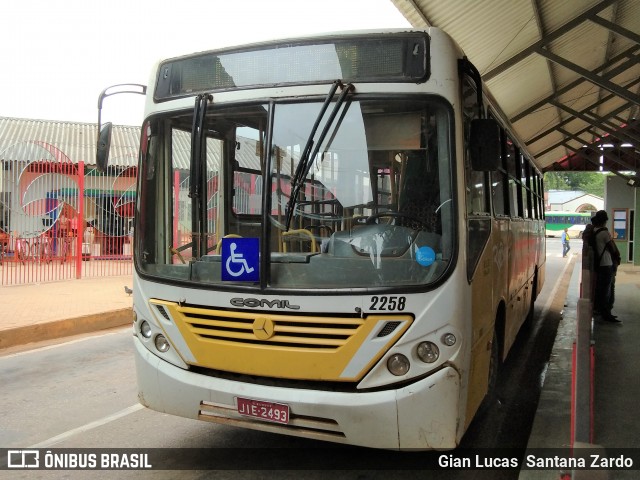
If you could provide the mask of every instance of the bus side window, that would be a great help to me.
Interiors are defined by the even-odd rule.
[[[463,77],[462,85],[463,103],[463,113],[465,140],[465,175],[466,209],[468,230],[467,257],[467,277],[470,282],[474,276],[482,253],[490,237],[491,229],[491,219],[489,195],[490,191],[488,181],[490,173],[481,171],[476,171],[472,168],[469,149],[470,131],[470,126],[478,111],[476,91],[471,81],[467,77]]]
[[[505,167],[509,175],[508,181],[509,183],[508,193],[509,199],[509,212],[512,218],[515,217],[523,217],[522,200],[522,191],[520,183],[519,171],[519,161],[518,159],[519,153],[513,141],[510,137],[506,136],[506,140],[504,144],[504,149],[503,160],[505,163]]]
[[[476,91],[472,82],[466,77],[464,77],[463,84],[463,111],[464,121],[465,147],[465,163],[466,197],[467,216],[482,215],[490,215],[489,203],[487,183],[487,174],[482,171],[477,171],[472,168],[469,154],[470,132],[470,126],[472,121],[476,116],[478,111]]]

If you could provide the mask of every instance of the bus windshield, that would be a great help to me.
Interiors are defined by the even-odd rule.
[[[155,117],[144,124],[142,135],[140,189],[136,230],[136,266],[142,275],[179,282],[246,288],[354,290],[412,286],[425,287],[442,278],[454,257],[455,229],[452,189],[452,115],[450,106],[436,97],[348,98],[331,119],[321,111],[325,100],[208,106],[202,128],[201,161],[191,163],[193,110]],[[232,261],[256,273],[248,278],[236,278]],[[307,142],[312,141],[314,155],[299,169]],[[319,133],[313,135],[314,123],[320,118]],[[189,188],[192,181],[199,181],[198,189]],[[306,172],[305,178],[295,178],[298,171]],[[196,176],[190,165],[200,165]]]

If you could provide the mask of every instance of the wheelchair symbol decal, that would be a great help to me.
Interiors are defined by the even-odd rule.
[[[222,281],[259,281],[259,240],[256,238],[222,238],[221,250],[223,266],[222,271]]]

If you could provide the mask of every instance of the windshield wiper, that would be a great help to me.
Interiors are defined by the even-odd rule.
[[[195,248],[194,254],[195,258],[199,258],[206,250],[206,239],[203,233],[203,227],[206,223],[206,208],[203,208],[202,199],[202,195],[205,188],[202,178],[206,178],[203,171],[206,162],[203,161],[204,139],[204,124],[208,103],[213,97],[209,94],[198,94],[195,99],[195,103],[192,130],[190,168],[190,174],[189,195],[192,205],[192,243]]]
[[[285,231],[289,230],[290,225],[293,215],[298,195],[314,159],[328,132],[336,116],[348,94],[353,90],[353,84],[348,84],[344,87],[342,83],[339,79],[332,86],[318,115],[307,140],[304,150],[293,177],[291,181],[292,188],[291,193],[286,209],[286,216]],[[315,148],[311,151],[314,145],[314,136],[322,119],[337,90],[342,85],[343,90],[326,122],[322,132],[315,143]]]

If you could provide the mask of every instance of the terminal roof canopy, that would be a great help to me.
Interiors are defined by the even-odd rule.
[[[584,0],[578,1],[532,0],[435,1],[431,0],[390,0],[416,29],[431,26],[439,27],[453,37],[481,73],[484,81],[543,170],[596,170],[611,171],[630,178],[639,174],[640,146],[640,2],[636,0]]]

